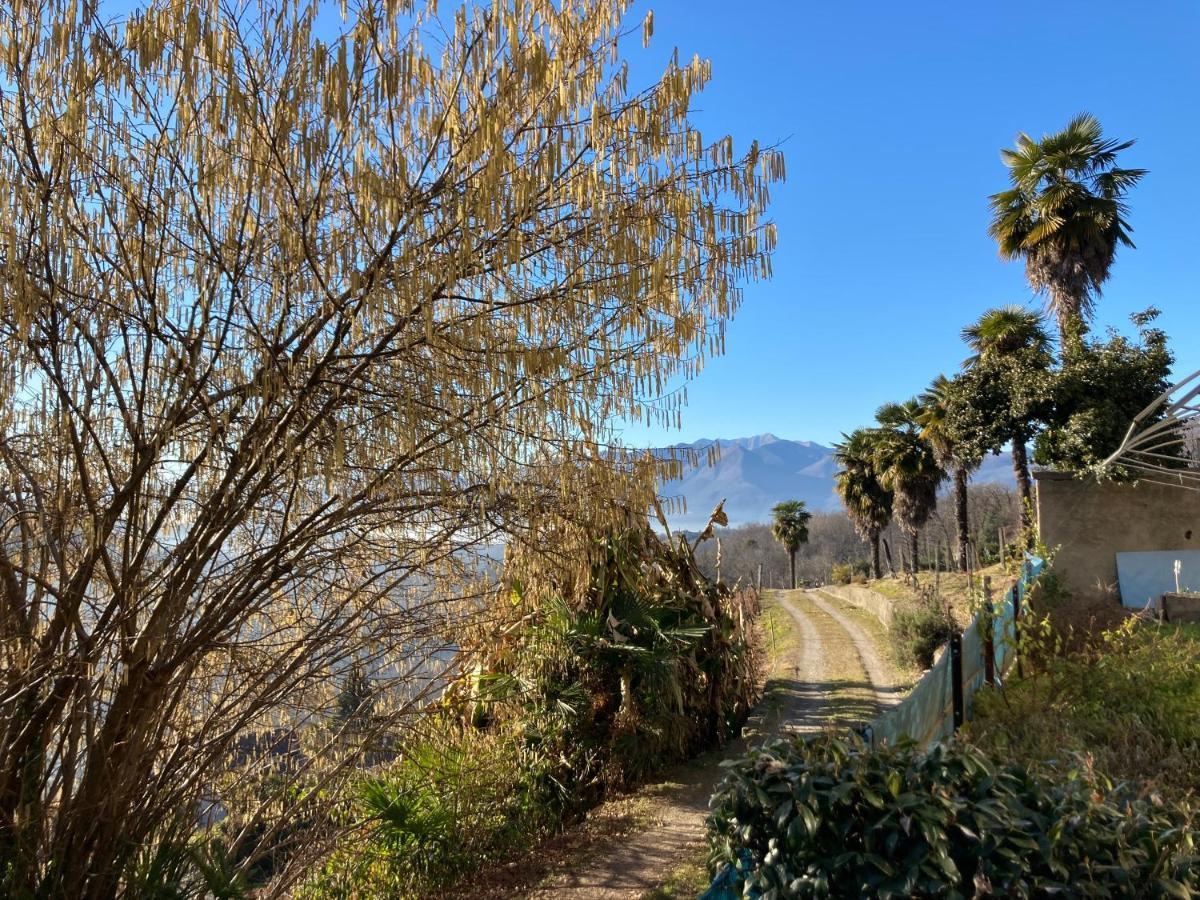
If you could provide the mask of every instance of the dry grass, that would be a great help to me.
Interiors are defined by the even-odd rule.
[[[855,621],[862,629],[868,633],[881,652],[880,658],[886,665],[892,676],[889,687],[906,691],[911,688],[922,675],[922,671],[897,661],[889,651],[891,640],[887,629],[879,619],[868,610],[858,607],[832,595],[822,593],[822,597],[847,617]]]
[[[689,859],[672,870],[663,885],[643,895],[642,900],[693,900],[701,894],[709,887],[711,879],[707,870],[708,850],[706,846],[695,851]]]
[[[990,577],[994,600],[999,600],[1011,585],[1017,581],[1018,571],[1008,571],[999,563],[968,575],[957,572],[932,572],[926,571],[919,573],[916,587],[906,580],[898,577],[886,577],[870,582],[865,586],[880,594],[898,601],[919,601],[923,592],[930,591],[943,602],[948,604],[956,622],[963,627],[969,624],[975,612],[973,592],[978,590],[984,576]]]

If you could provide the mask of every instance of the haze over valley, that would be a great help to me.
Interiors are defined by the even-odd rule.
[[[784,439],[769,432],[754,436],[730,439],[702,439],[689,444],[674,445],[675,449],[687,448],[697,452],[699,465],[686,469],[682,478],[663,483],[662,494],[669,498],[682,497],[686,502],[686,511],[668,515],[671,526],[685,529],[702,528],[715,505],[724,499],[731,526],[748,523],[769,521],[771,507],[782,500],[794,499],[803,500],[809,509],[816,512],[839,512],[843,508],[835,490],[835,475],[838,468],[833,448],[810,441]],[[1010,454],[1006,452],[997,456],[989,455],[973,477],[972,484],[998,483],[1011,488],[1014,484]],[[708,451],[713,444],[719,444],[719,455],[714,464],[709,466]]]

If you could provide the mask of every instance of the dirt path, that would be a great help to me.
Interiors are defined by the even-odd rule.
[[[898,702],[899,696],[907,691],[911,684],[887,657],[882,643],[885,636],[882,627],[873,616],[819,590],[808,590],[804,595],[821,611],[835,620],[850,636],[868,677],[874,687],[880,704],[884,706]]]
[[[524,896],[530,900],[695,897],[698,878],[703,878],[704,828],[708,800],[723,774],[720,761],[742,754],[748,744],[773,733],[804,733],[831,725],[864,722],[897,697],[903,687],[879,647],[879,631],[856,617],[862,614],[835,599],[800,590],[765,592],[772,665],[759,713],[748,724],[744,738],[673,773],[669,781],[648,789],[648,802],[619,801],[615,815],[607,803],[589,816],[589,825],[600,830],[595,839],[572,849],[565,864],[548,863],[549,875],[535,888],[521,890],[511,883],[509,896]]]

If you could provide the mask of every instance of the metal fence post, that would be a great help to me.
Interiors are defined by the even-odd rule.
[[[964,724],[965,710],[962,652],[962,634],[956,631],[951,635],[949,644],[952,686],[953,708],[953,727],[955,731]]]

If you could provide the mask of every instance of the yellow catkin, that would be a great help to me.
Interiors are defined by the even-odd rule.
[[[0,693],[39,705],[40,745],[19,744],[22,728],[0,728],[0,773],[38,793],[20,802],[44,818],[23,834],[36,868],[64,858],[63,879],[111,870],[126,829],[141,841],[187,803],[218,795],[235,817],[257,813],[237,799],[255,775],[218,766],[247,734],[291,733],[334,803],[345,784],[334,765],[371,741],[324,730],[348,666],[367,660],[385,688],[374,713],[393,730],[417,707],[414,671],[455,634],[448,620],[475,608],[486,585],[483,546],[542,537],[568,512],[598,527],[647,508],[662,462],[618,452],[618,421],[678,422],[680,383],[723,349],[724,323],[738,308],[745,279],[767,276],[776,233],[765,217],[769,185],[785,176],[777,150],[701,136],[688,114],[711,74],[707,60],[674,58],[658,82],[634,90],[617,48],[626,0],[489,0],[448,6],[395,0],[326,5],[306,0],[163,0],[120,18],[79,0],[12,0],[0,20],[0,588]],[[144,801],[144,788],[154,778],[171,808]],[[583,539],[558,549],[587,555]]]

